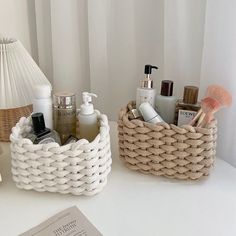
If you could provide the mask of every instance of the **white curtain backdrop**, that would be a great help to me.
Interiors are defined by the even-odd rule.
[[[202,97],[207,85],[215,83],[222,84],[231,91],[235,101],[236,83],[236,0],[118,0],[72,0],[68,1],[60,0],[36,0],[35,8],[38,54],[38,59],[40,66],[51,81],[55,90],[69,90],[78,93],[78,105],[81,101],[81,92],[87,90],[99,94],[98,100],[94,102],[97,108],[106,113],[111,120],[116,120],[119,108],[135,97],[136,89],[143,76],[143,66],[148,63],[156,65],[160,68],[153,76],[155,86],[159,91],[161,79],[172,79],[175,83],[175,95],[181,98],[184,85],[196,85],[200,87]],[[236,116],[235,103],[230,109],[221,111],[218,116],[219,124],[218,155],[236,166],[236,136],[234,130]]]

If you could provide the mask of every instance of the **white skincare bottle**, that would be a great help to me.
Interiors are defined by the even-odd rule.
[[[173,81],[169,80],[163,80],[161,84],[161,94],[156,96],[155,102],[155,106],[157,110],[157,111],[164,120],[165,122],[169,124],[173,124],[174,123],[175,115],[175,109],[177,100],[175,96],[173,96]]]
[[[150,65],[145,65],[145,67],[144,72],[145,76],[144,80],[141,81],[141,87],[139,88],[137,88],[136,99],[136,105],[137,109],[139,107],[141,103],[145,102],[149,102],[154,108],[155,103],[155,99],[156,91],[153,87],[153,81],[150,77],[151,73],[152,73],[152,69],[158,69],[158,67]]]
[[[151,105],[149,102],[144,102],[139,106],[139,110],[143,118],[146,122],[153,123],[155,124],[159,122],[163,122],[163,120]]]
[[[82,93],[83,103],[80,108],[78,116],[79,126],[79,136],[82,140],[82,138],[86,139],[90,142],[93,141],[98,134],[99,132],[99,128],[97,114],[94,110],[94,107],[92,103],[91,104],[92,99],[92,95],[93,97],[97,97],[97,95],[92,93],[84,92]]]
[[[50,129],[53,129],[52,107],[51,88],[51,86],[47,84],[39,84],[34,87],[34,91],[33,108],[33,113],[43,113],[44,118],[46,127]]]

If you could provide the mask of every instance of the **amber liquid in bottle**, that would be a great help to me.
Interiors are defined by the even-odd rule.
[[[53,115],[54,129],[59,133],[61,140],[62,144],[64,144],[71,135],[76,136],[76,109],[75,98],[75,94],[61,93],[56,93],[58,94],[54,94],[54,104]]]
[[[195,116],[201,107],[199,102],[197,101],[198,99],[198,87],[192,86],[185,86],[184,88],[184,92],[183,99],[178,100],[176,104],[175,117],[175,121],[174,123],[179,126],[186,124],[189,124],[191,121]]]

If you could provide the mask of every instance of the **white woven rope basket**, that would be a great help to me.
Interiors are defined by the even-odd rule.
[[[100,124],[100,132],[94,140],[90,144],[87,140],[82,139],[75,143],[62,146],[59,146],[57,143],[41,144],[34,145],[31,140],[24,138],[24,134],[31,130],[31,121],[30,117],[26,118],[22,117],[13,129],[10,137],[11,143],[12,169],[13,180],[15,181],[17,187],[19,188],[28,190],[33,189],[41,192],[46,191],[53,192],[57,192],[65,194],[70,193],[76,195],[84,195],[91,196],[101,191],[107,182],[107,177],[111,169],[112,160],[111,159],[110,140],[108,120],[106,115],[100,114],[98,111],[98,115]]]

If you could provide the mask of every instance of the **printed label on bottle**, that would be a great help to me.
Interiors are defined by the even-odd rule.
[[[38,144],[45,144],[55,142],[55,140],[53,138],[49,137],[47,138],[46,138],[39,142]]]
[[[178,126],[185,125],[186,125],[190,123],[197,113],[196,111],[186,110],[181,110],[180,108],[178,116]]]

